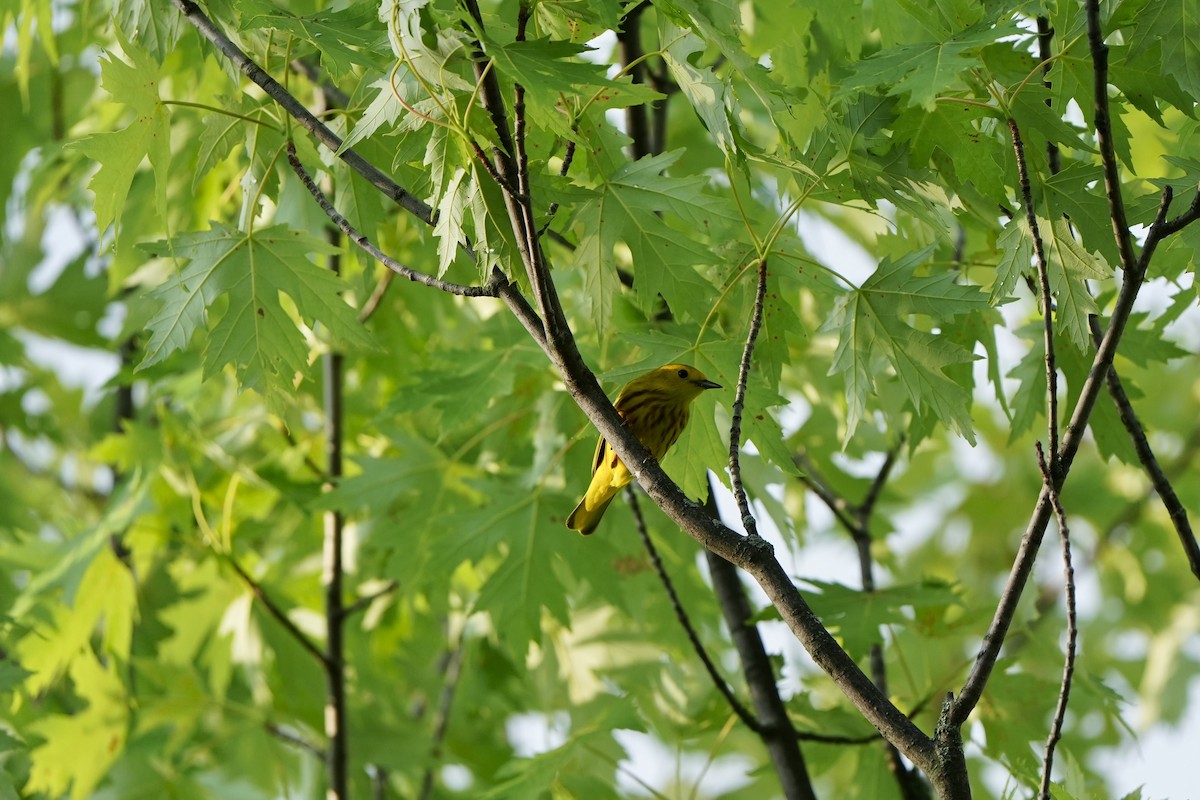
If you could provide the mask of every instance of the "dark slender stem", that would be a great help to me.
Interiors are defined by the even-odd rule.
[[[1178,232],[1188,225],[1200,219],[1200,186],[1198,186],[1196,193],[1188,209],[1173,219],[1163,221],[1159,228],[1159,239]]]
[[[740,461],[741,428],[748,380],[754,347],[762,324],[767,278],[767,261],[765,257],[758,264],[755,299],[746,341],[743,350],[733,405],[730,432],[729,465],[732,486],[741,516],[742,525],[748,535],[758,537],[756,522],[750,510],[747,496],[741,476]]]
[[[567,142],[559,173],[560,178],[566,177],[573,162],[576,149],[576,142],[571,140]],[[544,223],[538,231],[539,240],[545,234],[556,215],[559,209],[559,203],[556,201],[551,203],[548,209]],[[551,237],[556,241],[571,250],[575,249],[574,245],[569,242],[559,234],[551,231]]]
[[[519,192],[515,185],[511,183],[503,176],[499,172],[494,162],[487,156],[478,143],[471,141],[471,147],[477,159],[492,180],[507,193],[514,196],[518,196]]]
[[[1108,389],[1137,454],[1138,458],[1168,514],[1193,574],[1200,579],[1200,547],[1191,526],[1186,509],[1180,500],[1170,480],[1159,463],[1150,445],[1144,429],[1134,410],[1115,367],[1109,370],[1107,378]],[[1093,338],[1097,343],[1100,339],[1100,328],[1093,317],[1089,320]]]
[[[268,733],[281,741],[294,746],[325,761],[326,752],[318,745],[272,722],[266,722],[264,726]]]
[[[1049,20],[1042,15],[1036,18],[1039,59],[1043,64],[1043,84],[1047,89],[1051,89],[1052,85],[1048,78],[1052,66],[1050,61],[1051,55],[1051,47],[1055,31],[1049,26]],[[1047,155],[1050,174],[1057,174],[1060,170],[1060,149],[1055,141],[1047,141]],[[1051,100],[1048,96],[1045,101],[1047,107],[1051,106]]]
[[[684,608],[672,581],[650,536],[633,487],[629,485],[624,493],[634,515],[637,530],[648,553],[656,573],[666,592],[674,613],[690,643],[716,687],[729,704],[734,713],[753,731],[761,733],[764,726],[740,701],[713,661],[695,629],[687,612]]]
[[[1112,315],[1061,441],[1058,472],[1054,476],[1054,488],[1060,492],[1083,438],[1087,423],[1106,378],[1130,315],[1154,248],[1164,234],[1162,223],[1172,194],[1167,188],[1156,220],[1149,230],[1140,260],[1122,254],[1124,281],[1116,301]],[[1043,486],[992,621],[985,635],[975,662],[958,696],[949,706],[942,730],[950,731],[962,725],[981,697],[1012,621],[1051,515],[1050,490]],[[1110,212],[1119,244],[1129,241],[1116,171],[1107,112],[1107,53],[1100,34],[1097,0],[1087,0],[1089,33],[1096,73],[1097,109],[1104,111],[1096,117],[1097,134],[1102,143],[1101,156],[1104,162]]]
[[[395,592],[399,587],[399,581],[391,580],[386,583],[383,587],[369,594],[360,597],[353,602],[345,606],[343,610],[343,618],[349,617],[359,612],[364,610],[377,600]]]
[[[1041,445],[1037,443],[1037,456],[1045,485],[1050,495],[1060,533],[1064,571],[1067,618],[1067,640],[1062,679],[1055,713],[1044,749],[1042,779],[1039,800],[1050,800],[1050,783],[1055,748],[1061,736],[1070,694],[1075,664],[1078,632],[1077,625],[1074,571],[1072,564],[1070,541],[1066,518],[1058,492],[1055,488],[1051,471],[1047,464]]]
[[[1101,27],[1099,0],[1086,0],[1085,4],[1089,47],[1093,62],[1094,125],[1099,148],[1110,217],[1122,268],[1137,281],[1141,279],[1135,268],[1138,262],[1135,257],[1120,185],[1119,166],[1114,147],[1108,96],[1108,50]]]
[[[1129,503],[1122,512],[1112,519],[1106,527],[1098,546],[1103,546],[1120,528],[1133,525],[1138,519],[1143,508],[1156,493],[1152,486],[1143,496]],[[1179,477],[1191,464],[1200,450],[1200,427],[1196,427],[1185,442],[1181,452],[1163,472],[1168,480]]]
[[[1008,122],[1018,170],[1020,189],[1027,222],[1033,240],[1043,321],[1044,356],[1047,384],[1047,418],[1050,453],[1050,468],[1053,475],[1058,473],[1058,395],[1056,362],[1054,346],[1053,305],[1048,274],[1048,265],[1037,219],[1022,139],[1016,121],[1010,117]]]
[[[464,636],[460,633],[457,642],[445,655],[440,666],[440,671],[444,677],[443,683],[434,717],[430,753],[432,763],[426,769],[422,777],[421,789],[418,795],[419,800],[429,800],[433,795],[435,770],[442,757],[444,741],[448,731],[451,712],[458,685],[460,681],[464,647]]]
[[[794,455],[794,461],[802,472],[800,479],[830,510],[847,531],[853,531],[858,523],[854,517],[854,511],[846,500],[836,493],[820,473],[816,466],[803,451]]]
[[[332,510],[325,513],[323,576],[327,636],[325,732],[328,738],[327,766],[329,785],[328,800],[344,800],[350,797],[349,774],[346,683],[344,656],[344,639],[345,625],[343,547],[344,518],[340,511]],[[323,357],[324,373],[323,402],[325,421],[327,473],[332,487],[343,476],[344,414],[344,362],[341,353],[331,352]],[[330,257],[330,269],[337,275],[340,271],[340,255],[336,253]],[[331,229],[328,234],[332,245],[338,247],[339,233]]]
[[[799,737],[787,713],[786,707],[779,693],[775,671],[767,654],[757,627],[753,621],[754,615],[736,568],[726,560],[710,551],[705,553],[716,596],[740,659],[753,704],[762,723],[759,733],[768,751],[786,797],[791,799],[815,800],[815,794],[799,742]],[[713,491],[713,478],[709,475],[708,513],[717,515]]]
[[[215,25],[209,17],[191,0],[174,0],[175,5],[192,25],[253,82],[259,86],[306,130],[331,151],[337,153],[343,141],[319,120],[280,84],[253,61]],[[386,196],[427,224],[433,225],[432,209],[393,180],[351,148],[339,152],[339,157]]]
[[[467,27],[467,31],[474,40],[472,56],[476,78],[481,82],[483,106],[490,116],[499,141],[499,146],[495,151],[496,164],[499,171],[508,180],[515,174],[515,150],[500,86],[494,70],[487,70],[488,59],[477,39],[477,32]],[[484,29],[481,11],[477,0],[462,0],[464,6],[479,31]]]
[[[626,15],[617,36],[622,65],[626,67],[633,83],[642,84],[645,80],[645,66],[643,61],[644,51],[641,43],[640,20],[648,4],[639,4]],[[634,161],[654,152],[646,106],[640,103],[631,105],[626,108],[627,131],[631,141],[631,154]]]
[[[495,296],[495,287],[492,283],[482,286],[468,286],[445,281],[407,267],[381,251],[356,229],[334,207],[300,161],[296,153],[294,143],[289,142],[287,148],[288,162],[303,184],[332,222],[355,244],[396,274],[411,281],[452,294],[469,297]]]
[[[286,613],[273,599],[266,591],[240,564],[232,555],[218,554],[230,566],[268,612],[304,650],[314,657],[323,668],[328,669],[328,656],[292,622]]]
[[[525,267],[544,328],[551,342],[557,342],[559,346],[544,350],[554,363],[559,363],[558,354],[569,338],[567,322],[541,248],[534,217],[529,180],[528,159],[525,149],[525,114],[524,89],[519,83],[514,86],[513,126],[511,130],[496,71],[487,69],[486,57],[477,37],[473,43],[475,54],[474,71],[482,89],[482,103],[491,118],[501,145],[496,151],[495,160],[502,187],[515,185],[518,192],[504,191],[504,199],[519,251]],[[462,0],[473,24],[478,31],[483,31],[483,19],[477,0]],[[523,30],[533,9],[522,2],[518,8],[518,28]],[[477,33],[468,26],[468,31],[475,37]]]
[[[890,475],[905,440],[902,436],[895,446],[889,450],[864,499],[855,510],[855,524],[849,531],[857,550],[863,591],[868,593],[876,591],[873,557],[871,551],[873,539],[870,522],[874,508]],[[889,769],[895,778],[905,800],[928,797],[929,786],[910,769],[895,746],[885,741],[885,755]],[[877,641],[871,647],[868,656],[871,676],[875,684],[884,695],[888,694],[888,684],[886,667],[882,645]]]

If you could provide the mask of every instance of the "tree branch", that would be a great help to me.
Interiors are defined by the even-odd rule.
[[[456,645],[443,656],[440,672],[445,675],[434,717],[430,756],[435,763],[426,768],[422,777],[421,789],[418,795],[419,800],[427,800],[433,796],[435,765],[442,756],[444,741],[448,730],[450,715],[460,678],[463,658],[464,640],[464,632],[460,631]]]
[[[1155,247],[1164,234],[1164,219],[1172,196],[1169,187],[1164,191],[1157,218],[1150,228],[1139,260],[1123,252],[1124,278],[1108,327],[1101,341],[1060,445],[1059,472],[1054,476],[1053,489],[1061,491],[1071,465],[1081,443],[1088,420],[1108,373]],[[1045,532],[1051,514],[1050,487],[1043,486],[995,613],[975,661],[958,697],[949,704],[943,730],[960,727],[980,699],[1000,651]],[[1126,220],[1117,177],[1109,124],[1107,97],[1107,53],[1100,34],[1097,0],[1087,0],[1089,40],[1092,44],[1096,76],[1096,124],[1114,228],[1120,246],[1129,242]]]
[[[869,721],[919,767],[927,772],[937,766],[932,740],[886,698],[829,634],[773,554],[771,546],[761,538],[741,536],[710,517],[686,497],[624,425],[581,356],[560,308],[548,270],[534,286],[536,301],[552,317],[544,323],[512,283],[495,268],[488,285],[509,308],[558,369],[569,392],[654,501],[694,539],[752,575],[779,610],[784,621],[813,658]],[[336,150],[342,142],[228,39],[191,0],[173,0],[187,19],[239,68],[327,146]],[[431,210],[349,148],[340,156],[386,195],[427,223],[431,221]],[[518,235],[523,231],[536,243],[532,228],[524,228],[521,211],[510,204],[510,216]],[[539,248],[522,253],[530,266],[546,269]],[[487,109],[495,116],[498,106]],[[488,104],[486,80],[484,98]]]
[[[1038,460],[1044,483],[1050,495],[1060,533],[1064,571],[1068,633],[1062,680],[1055,713],[1044,749],[1042,779],[1039,800],[1050,800],[1050,782],[1055,747],[1060,739],[1071,688],[1076,655],[1077,631],[1075,585],[1068,528],[1065,515],[1058,492],[1055,488],[1051,469],[1047,464],[1040,442],[1036,446]]]
[[[1128,397],[1115,367],[1109,370],[1107,377],[1107,386],[1122,422],[1129,435],[1137,456],[1169,516],[1193,575],[1200,579],[1200,547],[1190,524],[1187,512],[1175,491],[1171,482],[1159,463]],[[1093,316],[1089,321],[1094,341],[1100,342],[1100,329]]]
[[[739,510],[744,530],[751,536],[759,536],[755,519],[750,510],[747,496],[741,475],[740,464],[741,427],[748,379],[753,352],[763,319],[767,274],[767,261],[765,257],[759,261],[757,283],[753,310],[739,368],[739,373],[732,410],[732,418],[730,428],[729,466],[732,487]]]
[[[294,143],[289,141],[287,147],[288,162],[303,184],[335,226],[345,234],[351,241],[394,273],[413,282],[456,295],[468,297],[496,296],[496,287],[493,282],[480,286],[468,286],[442,280],[410,268],[390,257],[373,244],[336,210],[298,158]]]
[[[753,620],[753,613],[734,565],[708,550],[706,556],[715,591],[734,644],[738,652],[754,706],[763,722],[763,727],[760,732],[781,782],[785,798],[811,800],[816,797],[798,741],[798,735],[791,723],[777,686],[775,673]]]
[[[1048,274],[1048,267],[1043,240],[1040,234],[1023,145],[1016,119],[1009,118],[1008,122],[1018,171],[1022,201],[1033,241],[1041,301],[1045,366],[1047,383],[1047,418],[1050,453],[1050,469],[1052,474],[1058,474],[1058,396],[1057,373],[1054,344],[1053,307]]]
[[[267,611],[297,642],[302,648],[315,658],[324,669],[328,668],[328,657],[306,634],[302,632],[265,590],[240,564],[232,555],[218,552],[218,556],[228,563]]]
[[[475,52],[474,72],[482,88],[481,96],[483,108],[489,113],[501,145],[495,152],[496,165],[508,215],[544,327],[553,339],[562,344],[564,331],[568,325],[541,248],[531,197],[527,154],[525,148],[525,114],[524,89],[519,83],[514,86],[513,126],[511,132],[496,70],[488,69],[479,38],[471,42]],[[483,30],[483,19],[477,0],[462,0],[476,28]],[[518,34],[523,36],[532,9],[523,1],[518,8]],[[545,351],[555,360],[553,353],[560,348]],[[517,187],[517,193],[511,191],[512,185]]]
[[[305,129],[332,152],[338,153],[343,141],[318,119],[280,84],[253,61],[213,23],[211,19],[191,0],[172,0],[186,19],[248,78],[259,86]],[[339,157],[386,196],[424,222],[432,225],[433,217],[432,209],[393,180],[350,147],[339,153]]]
[[[326,629],[326,701],[324,718],[325,732],[329,741],[326,762],[329,783],[326,800],[343,800],[350,797],[344,636],[345,632],[343,546],[344,517],[339,510],[329,510],[324,516],[323,568],[324,606]],[[344,363],[341,353],[329,352],[323,358],[323,405],[328,482],[325,489],[332,489],[343,475]],[[336,251],[330,258],[330,271],[340,275],[340,255]],[[331,244],[338,246],[339,232],[330,228],[328,234]],[[295,159],[294,145],[289,141],[289,162]]]
[[[626,14],[622,21],[622,26],[617,33],[617,37],[622,65],[627,69],[632,83],[642,85],[645,81],[644,51],[641,43],[640,22],[643,13],[649,4],[643,3],[637,5]],[[645,104],[631,104],[626,107],[626,128],[631,140],[631,156],[634,161],[655,152],[646,108]]]
[[[1085,0],[1089,48],[1093,62],[1094,125],[1099,148],[1109,213],[1122,267],[1128,275],[1132,273],[1137,281],[1141,279],[1135,269],[1137,262],[1135,257],[1120,185],[1119,168],[1113,141],[1108,95],[1108,49],[1101,29],[1099,0]]]
[[[751,730],[761,734],[764,728],[763,724],[743,705],[719,671],[702,642],[679,598],[672,581],[650,536],[633,487],[629,486],[625,489],[626,498],[634,515],[637,530],[650,557],[653,566],[667,594],[676,617],[717,689],[725,698],[734,712]]]

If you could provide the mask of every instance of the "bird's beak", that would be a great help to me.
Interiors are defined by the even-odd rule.
[[[696,385],[702,389],[717,389],[724,388],[720,385],[708,379],[696,382]]]

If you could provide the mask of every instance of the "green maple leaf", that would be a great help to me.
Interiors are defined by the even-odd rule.
[[[241,0],[238,11],[244,16],[243,29],[273,29],[294,35],[298,40],[312,43],[320,50],[322,67],[327,68],[335,80],[341,80],[366,64],[379,69],[385,68],[390,60],[384,57],[384,35],[378,29],[377,5],[358,3],[336,11],[323,11],[311,14],[297,15],[266,0]]]
[[[44,741],[30,753],[30,772],[25,791],[58,797],[66,794],[69,786],[71,800],[83,800],[89,796],[124,750],[129,731],[130,703],[114,662],[104,667],[88,649],[72,665],[71,676],[76,692],[85,703],[82,709],[68,714],[47,714],[29,726],[30,732]]]
[[[564,95],[569,97],[584,93],[600,108],[616,108],[652,102],[664,96],[644,84],[635,84],[628,77],[618,80],[606,79],[602,66],[578,60],[581,55],[589,51],[589,47],[569,42],[538,39],[502,44],[484,37],[485,52],[492,57],[497,68],[525,88],[530,99],[547,96],[555,98]]]
[[[1019,278],[1031,269],[1033,254],[1033,240],[1030,234],[1026,217],[1021,214],[1009,220],[997,240],[997,246],[1001,254],[989,299],[994,304],[999,303],[1010,296]]]
[[[932,249],[926,248],[895,262],[886,261],[861,287],[839,298],[833,313],[821,330],[840,335],[830,374],[845,373],[849,410],[846,437],[850,436],[861,419],[881,363],[889,364],[917,413],[930,408],[943,423],[973,443],[974,435],[969,412],[970,391],[946,375],[948,366],[974,360],[970,351],[946,338],[914,328],[909,319],[914,314],[930,316],[935,320],[948,320],[960,314],[987,309],[987,299],[977,287],[957,284],[953,272],[917,277],[916,267],[927,259]]]
[[[148,157],[155,174],[156,204],[160,216],[166,218],[166,192],[171,158],[168,116],[158,96],[160,67],[145,50],[129,42],[122,42],[122,49],[131,62],[127,63],[110,53],[101,62],[102,84],[115,101],[126,104],[135,115],[134,121],[124,129],[93,134],[73,143],[72,147],[98,163],[100,167],[88,185],[95,196],[94,210],[98,229],[102,232],[119,219],[135,174],[144,159]]]
[[[1149,2],[1137,15],[1136,26],[1130,41],[1131,57],[1136,57],[1157,44],[1160,48],[1161,58],[1160,74],[1173,76],[1182,88],[1194,97],[1200,95],[1200,4],[1193,0],[1177,0],[1173,2]]]
[[[993,26],[990,22],[976,24],[944,40],[895,46],[884,50],[856,64],[848,78],[843,82],[839,93],[844,96],[858,90],[886,85],[888,96],[909,95],[911,105],[933,110],[936,98],[951,87],[961,85],[963,76],[978,63],[978,53],[984,47],[1005,36],[1018,32],[1012,21]]]
[[[1111,263],[1118,263],[1119,257],[1115,243],[1107,202],[1103,194],[1103,178],[1099,166],[1072,163],[1057,173],[1042,180],[1045,202],[1050,211],[1048,216],[1054,220],[1065,214],[1082,242],[1090,249],[1096,249]]]
[[[660,39],[670,43],[663,52],[662,58],[676,84],[687,99],[717,145],[728,155],[738,149],[732,127],[726,86],[711,68],[700,68],[693,65],[693,57],[705,50],[705,42],[693,33],[678,27],[664,19],[660,23]]]
[[[611,305],[611,294],[616,290],[614,246],[620,241],[629,248],[634,268],[636,293],[642,309],[651,310],[660,294],[675,313],[701,318],[707,311],[711,285],[695,271],[695,266],[715,263],[718,258],[707,241],[715,230],[736,219],[727,205],[703,192],[709,180],[701,175],[677,179],[660,174],[682,155],[678,152],[645,158],[621,168],[604,182],[592,199],[583,204],[576,216],[584,231],[574,263],[586,270],[589,288],[601,295],[593,298],[594,324],[603,331]],[[667,223],[666,216],[689,231],[687,235]],[[611,277],[589,274],[601,270]]]
[[[153,255],[188,259],[188,264],[167,283],[149,293],[160,309],[146,325],[151,333],[139,371],[188,346],[196,330],[206,325],[209,309],[217,298],[227,294],[230,303],[211,331],[204,352],[204,373],[209,376],[228,364],[233,364],[244,387],[261,389],[269,383],[290,382],[295,373],[307,370],[308,346],[280,296],[288,296],[302,319],[319,321],[343,344],[371,347],[371,340],[339,295],[347,286],[338,276],[311,263],[311,254],[329,254],[337,251],[323,241],[280,225],[247,233],[216,222],[210,230],[181,235],[170,241],[161,241],[142,246]]]
[[[152,55],[160,61],[174,48],[183,26],[183,17],[173,8],[151,0],[117,0],[113,10],[117,30],[131,32],[138,44],[147,48]]]
[[[880,628],[887,625],[911,626],[912,622],[906,609],[936,610],[940,612],[962,604],[952,585],[936,581],[926,581],[919,584],[904,584],[870,592],[858,590],[839,584],[805,578],[806,583],[812,584],[819,591],[806,593],[813,609],[827,627],[837,632],[848,652],[855,658],[863,657],[873,644],[881,642]]]
[[[1051,224],[1048,220],[1039,219],[1039,227],[1045,239],[1049,284],[1056,303],[1055,321],[1069,336],[1072,342],[1083,352],[1090,348],[1090,334],[1087,316],[1098,312],[1098,307],[1085,281],[1112,278],[1113,270],[1099,253],[1090,253],[1076,240],[1067,221],[1060,219]]]
[[[1157,101],[1162,100],[1189,115],[1193,113],[1194,100],[1181,87],[1174,70],[1164,71],[1149,52],[1143,51],[1135,56],[1128,53],[1128,48],[1110,45],[1110,81],[1121,91],[1121,95],[1133,105],[1163,127],[1167,127]],[[1086,61],[1088,78],[1092,75],[1090,61]]]
[[[540,642],[543,609],[565,626],[570,624],[566,593],[552,566],[577,548],[580,538],[565,529],[562,522],[571,506],[548,505],[541,493],[520,493],[508,503],[495,502],[476,510],[442,516],[438,520],[437,531],[454,531],[454,538],[439,545],[428,567],[429,572],[452,569],[464,561],[484,562],[497,565],[483,581],[476,604],[477,610],[488,612],[505,648],[515,654],[524,655],[530,642]]]
[[[787,100],[793,93],[783,88],[768,69],[749,53],[742,39],[741,11],[736,3],[689,0],[660,0],[654,5],[657,11],[680,28],[693,31],[704,41],[715,46],[734,71],[748,94],[762,106],[775,122],[777,128],[785,129],[791,121],[792,111]]]

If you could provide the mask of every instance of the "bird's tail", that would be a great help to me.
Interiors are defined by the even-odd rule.
[[[598,497],[586,494],[566,520],[566,527],[579,532],[584,535],[589,535],[594,532],[599,524],[604,513],[616,495],[616,490],[611,490]]]

